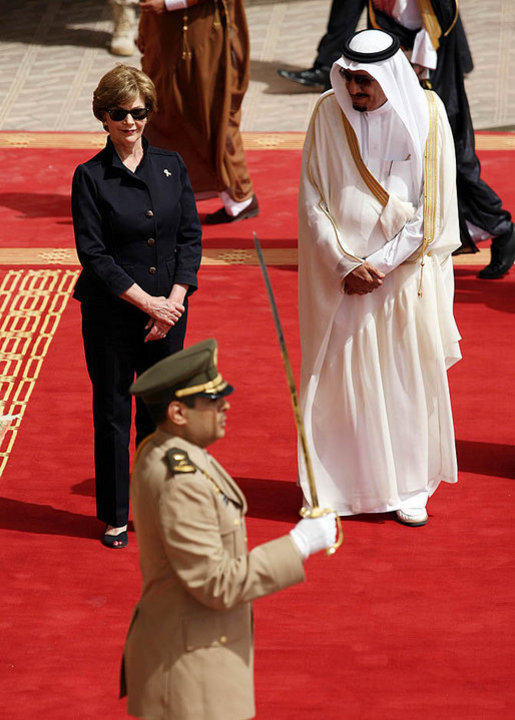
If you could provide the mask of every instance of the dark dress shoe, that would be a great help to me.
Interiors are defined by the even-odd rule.
[[[229,215],[226,211],[224,207],[221,208],[215,212],[206,215],[205,223],[210,225],[226,223],[231,223],[257,216],[259,212],[257,197],[253,195],[251,202],[244,210],[235,216]]]
[[[291,71],[280,69],[277,71],[280,76],[297,83],[308,87],[312,87],[324,91],[330,89],[331,86],[329,76],[330,68],[322,67],[313,67],[308,69],[296,71]]]
[[[513,265],[515,261],[515,227],[512,223],[511,230],[492,239],[491,250],[491,262],[477,274],[480,279],[498,279],[505,275]]]

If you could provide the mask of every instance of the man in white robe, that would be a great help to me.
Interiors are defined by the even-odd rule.
[[[355,34],[345,46],[344,56],[334,64],[330,74],[333,89],[322,95],[313,114],[305,142],[299,199],[299,306],[302,359],[300,401],[321,506],[334,508],[339,515],[396,511],[397,520],[416,527],[427,523],[426,502],[442,480],[453,483],[458,479],[447,369],[460,358],[459,337],[452,310],[454,291],[451,252],[460,245],[456,194],[454,145],[444,106],[435,93],[422,90],[415,74],[393,35],[377,30],[368,30]],[[311,504],[304,460],[299,453],[299,476],[307,507]]]

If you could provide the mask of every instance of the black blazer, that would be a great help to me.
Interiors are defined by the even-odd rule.
[[[134,283],[153,296],[168,296],[174,283],[188,284],[190,293],[197,289],[197,273],[201,258],[201,227],[191,186],[183,160],[178,153],[151,147],[143,137],[144,156],[135,173],[124,167],[108,137],[106,147],[91,159],[76,168],[72,185],[72,212],[77,252],[83,268],[74,291],[74,297],[83,303],[101,305],[108,303],[124,292]]]

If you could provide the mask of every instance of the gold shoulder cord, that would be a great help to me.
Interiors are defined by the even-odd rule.
[[[459,14],[459,5],[458,0],[455,1],[455,15],[449,27],[443,32],[432,6],[431,0],[416,0],[421,14],[424,27],[428,33],[432,44],[435,50],[438,50],[440,43],[440,38],[448,36],[455,26],[457,22]]]
[[[190,457],[189,460],[195,469],[201,473],[210,483],[217,493],[217,494],[221,494],[224,501],[226,503],[229,501],[222,489],[212,476],[205,470],[199,467]]]
[[[216,482],[207,472],[207,471],[201,469],[197,467],[204,476],[211,484],[217,493],[222,495],[224,498],[226,497],[219,485]]]
[[[369,0],[368,5],[368,13],[370,21],[371,24],[374,29],[380,29],[377,22],[375,14],[375,11],[372,0]]]
[[[342,118],[350,150],[356,166],[363,180],[371,192],[382,205],[384,208],[387,204],[389,199],[389,194],[368,169],[363,161],[360,151],[357,137],[345,114],[341,111]]]
[[[211,485],[214,489],[217,494],[220,494],[225,505],[228,505],[229,499],[222,489],[210,474],[206,471],[202,469],[195,465],[196,469],[202,473],[202,474]]]
[[[227,504],[229,501],[227,497],[223,491],[214,479],[206,471],[202,469],[187,456],[189,461],[193,467],[195,469],[201,473],[211,484],[217,493],[221,495],[225,504]],[[133,469],[139,456],[144,447],[153,439],[156,433],[155,432],[145,438],[141,442],[137,447],[134,459]]]
[[[199,467],[189,456],[186,452],[185,452],[176,448],[168,452],[176,452],[177,467],[175,469],[176,472],[181,473],[188,473],[198,471],[205,477],[215,490],[217,494],[220,494],[227,505],[228,499],[222,489],[210,474],[205,470]],[[144,441],[142,443],[143,446]]]
[[[435,96],[432,91],[425,91],[429,109],[429,128],[428,135],[426,140],[424,158],[424,209],[423,232],[423,241],[419,256],[421,261],[421,269],[418,296],[422,297],[422,290],[424,259],[428,246],[434,240],[436,221],[437,173],[437,157],[436,153],[437,139],[437,109]]]
[[[451,24],[448,29],[444,32],[444,37],[447,37],[450,33],[456,24],[458,19],[459,13],[459,0],[456,0],[455,5],[456,5],[455,16]]]
[[[417,2],[422,19],[424,27],[429,36],[434,49],[438,50],[440,43],[440,38],[442,35],[442,30],[432,6],[431,0],[417,0]]]
[[[312,124],[312,128],[310,136],[310,142],[308,154],[308,176],[311,183],[318,193],[319,197],[318,208],[324,213],[331,223],[334,231],[337,243],[341,251],[345,256],[349,257],[358,262],[362,262],[363,259],[350,253],[341,245],[336,225],[334,220],[328,210],[327,204],[324,200],[322,193],[313,176],[311,165],[311,158],[313,150],[314,138],[314,131],[316,119],[321,102],[328,98],[324,98],[318,102],[313,115]],[[358,155],[362,163],[361,157],[358,150]],[[342,111],[342,117],[346,119]],[[376,183],[375,178],[371,176]],[[357,138],[355,138],[356,142],[357,144]]]

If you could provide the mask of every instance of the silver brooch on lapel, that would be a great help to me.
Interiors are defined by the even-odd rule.
[[[170,177],[171,176],[171,172],[167,169],[164,169],[163,171],[166,177]]]

